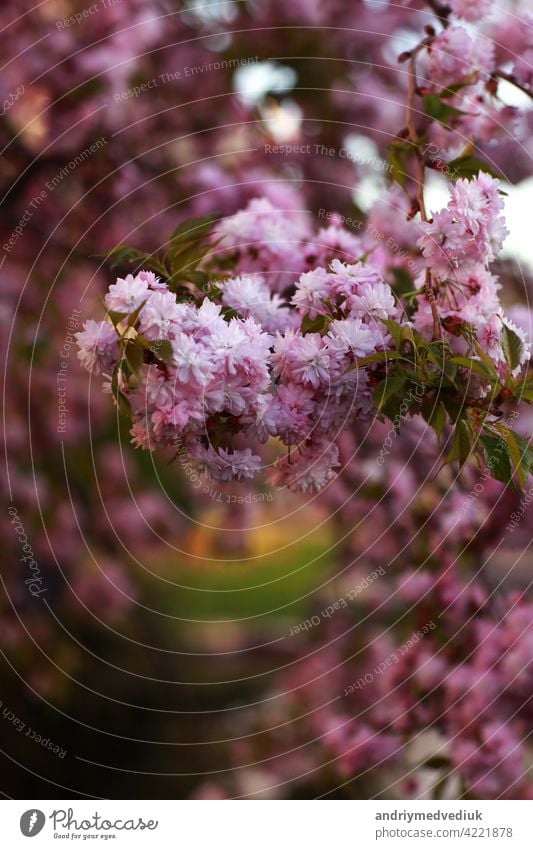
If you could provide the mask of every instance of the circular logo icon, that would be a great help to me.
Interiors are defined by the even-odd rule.
[[[36,836],[41,831],[45,824],[46,818],[44,813],[37,809],[30,809],[22,814],[20,821],[20,828],[23,835],[29,837]]]

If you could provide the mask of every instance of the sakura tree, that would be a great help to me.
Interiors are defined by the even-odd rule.
[[[227,739],[227,777],[199,787],[197,795],[370,794],[417,796],[530,797],[530,603],[527,573],[516,578],[508,562],[527,547],[530,520],[531,274],[506,254],[506,195],[530,173],[533,22],[519,3],[315,0],[181,4],[163,0],[104,3],[98,13],[78,20],[79,3],[47,1],[30,10],[22,0],[8,0],[0,40],[7,62],[0,82],[3,150],[2,297],[6,373],[5,481],[49,581],[58,618],[81,627],[79,644],[21,592],[11,520],[4,521],[14,563],[7,571],[1,620],[10,650],[36,692],[49,694],[81,666],[84,621],[92,619],[95,631],[135,623],[136,606],[146,612],[144,575],[125,561],[161,558],[187,527],[175,505],[201,516],[204,505],[183,474],[184,461],[212,489],[248,494],[270,482],[291,505],[322,505],[339,539],[305,625],[289,623],[295,637],[258,653],[272,671],[262,707],[239,712],[240,730],[222,722],[205,737]],[[76,333],[82,370],[69,372],[69,428],[57,434],[57,357],[67,333]],[[29,634],[63,661],[46,672],[27,648]],[[245,652],[257,650],[242,624],[238,644]],[[226,512],[228,532],[240,515],[233,502]],[[156,678],[173,678],[155,662]]]
[[[390,561],[399,570],[377,588],[363,619],[363,649],[355,638],[353,613],[315,614],[301,629],[290,670],[275,682],[276,705],[249,712],[249,742],[235,741],[233,758],[240,771],[230,781],[200,789],[199,796],[250,795],[258,780],[266,795],[288,792],[337,792],[339,787],[385,795],[501,797],[528,796],[532,790],[526,779],[528,711],[523,682],[511,670],[528,666],[530,604],[518,593],[500,595],[508,612],[500,623],[491,607],[493,592],[482,582],[468,577],[466,548],[483,562],[490,550],[492,517],[520,500],[533,466],[523,406],[533,403],[533,383],[529,370],[531,330],[528,310],[504,309],[506,274],[498,274],[497,261],[508,233],[505,221],[506,179],[498,164],[499,150],[508,144],[507,121],[523,127],[530,115],[498,99],[502,80],[529,95],[531,80],[526,54],[531,24],[516,17],[509,25],[504,48],[495,34],[501,21],[488,4],[455,3],[416,12],[422,32],[397,58],[405,111],[384,109],[368,129],[384,158],[387,180],[373,204],[351,216],[323,208],[313,215],[300,191],[283,204],[260,193],[236,212],[224,210],[182,222],[163,243],[146,252],[119,244],[109,255],[114,265],[135,267],[109,285],[105,298],[106,318],[88,321],[78,337],[82,365],[104,379],[104,388],[131,423],[131,441],[138,448],[186,456],[202,475],[224,483],[266,477],[272,485],[319,497],[343,518],[345,528],[359,527],[370,512],[379,525],[383,506],[372,502],[381,486],[402,516],[386,527]],[[383,561],[383,548],[370,542],[347,572],[353,581]],[[440,209],[427,206],[427,177],[435,171],[447,182],[447,200]],[[304,159],[313,149],[303,129],[297,143],[282,146]],[[369,89],[383,94],[382,66],[369,75]],[[386,635],[369,625],[375,613],[387,622]],[[332,700],[322,697],[325,684],[339,694]],[[413,650],[396,651],[403,637]],[[423,490],[428,511],[416,505]],[[434,625],[445,608],[447,625]],[[324,153],[315,145],[314,167]]]

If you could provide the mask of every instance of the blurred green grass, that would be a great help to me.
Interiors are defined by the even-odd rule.
[[[164,611],[183,618],[206,621],[243,619],[272,617],[286,619],[292,619],[311,610],[315,588],[323,582],[328,570],[329,556],[325,553],[329,541],[311,540],[304,543],[290,546],[278,553],[260,556],[253,560],[233,560],[223,563],[207,559],[200,562],[185,560],[172,569],[172,577],[177,586],[166,585],[158,600]]]

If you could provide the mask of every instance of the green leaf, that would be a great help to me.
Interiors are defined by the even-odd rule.
[[[196,274],[196,267],[200,262],[213,247],[208,243],[193,243],[177,254],[173,254],[170,261],[171,279],[181,278],[189,280],[189,276]]]
[[[382,362],[386,362],[390,360],[403,359],[403,355],[397,351],[383,351],[365,357],[359,358],[348,368],[348,371],[358,368],[361,368],[374,363]]]
[[[411,143],[397,140],[388,145],[388,154],[387,159],[389,167],[387,171],[388,176],[399,184],[404,189],[409,175],[406,162],[410,155],[414,154],[415,148]]]
[[[220,213],[214,212],[202,217],[192,218],[185,221],[173,230],[169,241],[171,245],[182,246],[188,243],[199,240],[209,233],[213,225],[220,217]]]
[[[445,88],[443,88],[439,94],[439,97],[446,99],[454,97],[461,90],[471,84],[476,76],[476,72],[475,71],[470,74],[462,81]]]
[[[438,95],[434,93],[426,94],[422,99],[422,103],[425,112],[430,118],[437,119],[444,107]]]
[[[506,441],[500,437],[485,435],[480,435],[480,441],[486,465],[492,477],[508,486],[513,484],[512,477],[512,468]]]
[[[446,356],[441,356],[440,359],[434,356],[432,358],[444,376],[453,386],[456,386],[455,379],[457,375],[457,365],[452,360],[452,359]]]
[[[172,360],[173,352],[172,346],[170,340],[160,340],[156,343],[154,343],[153,348],[155,356],[164,361],[165,363],[170,364]]]
[[[533,455],[526,440],[511,430],[503,424],[496,424],[494,427],[505,441],[508,451],[509,458],[513,472],[520,488],[524,487],[532,468]]]
[[[493,376],[485,364],[478,360],[473,358],[459,356],[455,356],[449,361],[454,364],[472,371],[474,371],[486,378]]]
[[[411,327],[407,325],[402,325],[402,342],[409,342],[416,350],[417,342],[421,339],[417,333],[415,336],[415,331]],[[426,345],[425,340],[423,340],[423,344]]]
[[[128,340],[124,347],[124,357],[131,371],[134,375],[138,376],[144,360],[143,346],[135,340]]]
[[[111,262],[111,269],[121,265],[134,264],[139,268],[143,267],[148,270],[152,270],[166,278],[168,272],[165,266],[156,256],[125,245],[119,245],[105,255],[107,260]]]
[[[446,459],[447,462],[458,461],[461,467],[464,465],[471,455],[472,451],[472,432],[467,422],[463,419],[459,419],[455,427],[451,447],[448,455]]]
[[[399,323],[393,320],[387,319],[382,319],[383,324],[385,325],[395,344],[397,349],[399,350],[402,342],[403,326]]]
[[[447,129],[451,118],[469,114],[447,103],[443,102],[437,94],[431,93],[423,96],[422,101],[423,108],[427,116],[437,121]]]
[[[106,314],[115,328],[128,317],[128,313],[123,313],[111,310],[106,308]]]
[[[326,316],[322,315],[317,315],[313,320],[307,315],[302,319],[301,330],[302,334],[312,333],[316,332],[320,333],[326,326]]]
[[[116,265],[129,263],[136,260],[141,260],[145,258],[146,254],[134,248],[124,245],[118,245],[107,254],[107,258],[112,262],[112,267],[115,267]]]
[[[506,360],[512,369],[513,370],[519,366],[522,358],[524,347],[522,341],[516,332],[504,323],[503,325],[502,338],[502,346]]]
[[[502,175],[483,160],[471,154],[467,154],[458,157],[447,163],[447,173],[455,179],[460,178],[465,178],[470,179],[477,176],[480,171],[486,172],[499,179],[505,179]]]
[[[404,297],[410,294],[410,290],[412,290],[413,282],[412,276],[402,267],[397,266],[389,268],[388,271],[392,276],[394,281],[393,287],[395,292]],[[420,290],[416,290],[411,294],[418,294]]]
[[[441,393],[441,400],[450,419],[454,424],[458,421],[464,413],[464,402],[454,394],[453,396],[449,394],[450,393],[446,391]]]
[[[376,386],[373,392],[373,396],[378,412],[393,396],[397,396],[399,391],[402,390],[409,377],[408,372],[400,371],[387,378]]]
[[[497,381],[498,377],[492,360],[489,356],[483,349],[477,340],[478,339],[474,339],[473,342],[475,350],[482,363],[484,364],[486,368],[488,373],[493,381]]]
[[[130,313],[128,318],[127,323],[129,327],[133,327],[136,323],[142,310],[147,302],[146,300],[141,303],[139,307],[131,313]]]
[[[212,294],[220,294],[221,288],[215,286],[211,280],[210,275],[202,271],[193,271],[188,273],[188,280],[196,286],[203,292],[208,292]]]
[[[147,340],[146,338],[139,334],[136,340],[142,347],[144,349],[150,351],[153,355],[167,364],[171,363],[173,351],[172,350],[172,346],[169,340]]]
[[[399,392],[389,398],[383,405],[377,416],[385,415],[390,422],[391,422],[396,433],[399,435],[401,424],[408,412],[406,405],[407,399],[404,393]]]
[[[438,440],[439,439],[446,423],[446,411],[442,402],[436,397],[431,398],[427,397],[422,404],[421,413],[424,419],[435,432]]]

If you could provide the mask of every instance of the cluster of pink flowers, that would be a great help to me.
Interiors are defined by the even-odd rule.
[[[472,38],[462,26],[453,26],[443,30],[432,42],[427,61],[427,72],[428,78],[441,86],[455,85],[459,82],[468,81],[472,82],[482,77],[486,79],[494,64],[494,48],[490,39]]]
[[[427,49],[421,54],[418,69],[418,83],[424,91],[441,100],[443,114],[428,124],[428,137],[439,153],[437,159],[449,161],[462,154],[474,138],[479,143],[494,144],[495,139],[505,139],[511,126],[515,132],[520,133],[520,110],[495,96],[498,90],[498,78],[502,57],[498,55],[499,31],[497,38],[492,38],[481,32],[468,31],[462,26],[452,22],[434,37],[428,39]],[[452,6],[455,15],[467,21],[480,20],[490,9],[491,3],[457,0]],[[522,83],[528,86],[530,81],[522,69],[522,56],[515,66]],[[501,19],[494,25],[497,29],[502,23]]]
[[[500,181],[481,171],[475,180],[458,179],[450,189],[451,198],[446,209],[434,213],[430,222],[420,224],[423,232],[418,241],[428,269],[437,285],[436,305],[444,327],[450,326],[451,330],[446,334],[456,351],[463,352],[465,345],[464,339],[459,339],[453,328],[462,322],[470,324],[475,328],[479,341],[496,365],[503,364],[502,334],[505,326],[512,329],[523,341],[520,366],[530,357],[525,332],[515,325],[509,317],[504,315],[498,293],[500,286],[497,278],[489,269],[489,264],[499,252],[508,232],[501,212],[504,204],[499,192]],[[431,335],[433,324],[431,308],[427,294],[418,298],[418,309],[414,319],[416,328],[426,336]],[[422,286],[424,277],[418,279]]]
[[[454,15],[462,19],[472,22],[476,22],[485,15],[490,14],[493,4],[493,0],[450,0],[450,7]]]
[[[385,321],[412,324],[379,270],[356,256],[373,255],[367,237],[354,236],[335,223],[311,237],[307,218],[276,209],[264,198],[217,225],[213,238],[216,267],[222,268],[230,252],[234,268],[230,276],[221,270],[212,284],[211,299],[178,301],[175,294],[151,272],[143,271],[112,283],[104,301],[115,323],[89,321],[78,335],[80,361],[88,369],[110,376],[117,367],[116,385],[131,403],[133,444],[152,449],[157,444],[180,446],[210,476],[223,480],[253,478],[263,465],[256,446],[275,436],[287,449],[270,471],[274,484],[302,491],[318,491],[331,481],[339,464],[336,442],[342,430],[358,419],[367,420],[374,410],[371,396],[375,367],[361,360],[392,347]],[[427,268],[419,273],[421,287],[428,271],[433,277],[439,314],[457,351],[462,352],[467,342],[454,331],[457,323],[469,323],[495,364],[504,366],[502,339],[504,318],[498,295],[498,283],[487,267],[499,250],[506,232],[497,180],[483,173],[473,180],[458,180],[451,190],[449,206],[424,224],[412,224]],[[136,340],[144,345],[144,359],[134,380],[125,379],[119,362]],[[419,296],[413,326],[431,339],[433,316],[427,293]],[[505,323],[525,341],[524,333],[506,317]],[[163,342],[170,347],[167,357],[158,356]],[[528,357],[528,347],[523,344],[522,361]],[[378,263],[386,268],[386,261],[377,255]]]
[[[451,198],[446,209],[434,214],[432,222],[422,225],[424,232],[419,242],[428,265],[440,280],[445,280],[465,270],[467,273],[477,266],[486,267],[499,251],[508,232],[501,211],[504,205],[499,193],[500,181],[481,171],[477,178],[473,180],[460,179],[450,187]]]
[[[88,321],[78,336],[80,362],[89,370],[103,373],[108,381],[121,356],[119,342],[141,336],[156,360],[143,363],[133,387],[121,386],[131,403],[133,421],[132,436],[135,444],[150,449],[157,443],[185,446],[189,456],[214,478],[225,480],[254,477],[262,461],[249,447],[236,447],[244,439],[256,445],[275,435],[290,449],[287,456],[277,461],[273,475],[277,484],[297,489],[320,489],[331,479],[338,459],[334,439],[347,423],[372,412],[365,369],[350,368],[360,359],[388,347],[389,337],[380,318],[398,317],[399,310],[390,289],[377,272],[360,262],[350,266],[334,259],[329,271],[321,267],[300,276],[293,295],[284,299],[268,289],[269,275],[242,274],[219,281],[220,302],[205,298],[201,304],[180,301],[150,272],[142,271],[113,283],[104,299],[111,315],[120,320],[116,329],[110,321]],[[302,319],[328,315],[334,303],[334,317],[329,320],[328,333],[301,332]],[[171,354],[164,363],[156,357],[162,342],[170,343]],[[230,308],[240,314],[229,317],[223,310]],[[133,315],[133,328],[128,322]]]
[[[221,257],[231,255],[237,270],[242,273],[255,272],[269,273],[268,285],[271,290],[283,289],[294,276],[294,273],[304,268],[300,246],[310,235],[309,223],[304,213],[299,209],[277,210],[267,198],[256,198],[251,201],[245,209],[225,219],[217,228],[218,250],[222,252]]]

